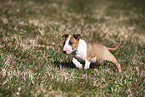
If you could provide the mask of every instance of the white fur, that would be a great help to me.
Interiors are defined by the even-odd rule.
[[[85,61],[85,65],[84,69],[86,69],[90,67],[90,62],[86,59],[87,55],[87,45],[85,41],[81,39],[80,38],[77,50],[75,55],[73,56],[75,57],[84,61]],[[76,61],[74,62],[73,60],[73,62],[76,66],[77,67],[81,66],[82,68],[82,63],[81,65],[79,61],[79,64],[77,60],[77,63]],[[74,58],[73,59],[74,61]]]
[[[81,39],[80,38],[77,50],[76,55],[73,55],[77,58],[79,58],[85,61],[86,60],[87,52],[87,45],[85,41]]]
[[[92,63],[96,63],[96,59],[97,57],[93,58],[91,61]]]
[[[69,54],[73,52],[72,48],[69,44],[69,42],[71,35],[69,35],[68,39],[67,39],[63,48],[63,51],[66,51],[66,54]]]
[[[76,67],[81,68],[82,68],[83,65],[75,58],[73,56],[73,60],[72,60]]]
[[[90,63],[86,58],[85,62],[85,66],[84,69],[88,69],[90,67]]]

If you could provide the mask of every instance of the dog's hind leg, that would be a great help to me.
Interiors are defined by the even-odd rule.
[[[120,65],[114,56],[108,51],[107,56],[105,56],[105,60],[110,61],[116,65],[120,73],[121,71],[121,66]]]

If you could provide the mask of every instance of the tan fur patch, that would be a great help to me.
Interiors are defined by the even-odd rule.
[[[90,61],[91,61],[91,59],[96,57],[96,62],[99,62],[103,60],[104,52],[105,48],[106,47],[96,42],[86,42],[87,44],[87,60]]]
[[[73,48],[71,49],[74,49],[78,46],[79,40],[77,40],[72,36],[71,36],[69,41],[69,45]]]

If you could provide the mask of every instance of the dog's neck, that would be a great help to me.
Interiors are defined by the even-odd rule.
[[[84,40],[80,39],[78,45],[76,49],[72,54],[74,55],[72,56],[79,57],[82,59],[85,59],[86,55],[86,42]]]

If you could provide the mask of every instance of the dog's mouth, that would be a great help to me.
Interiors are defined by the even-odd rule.
[[[63,49],[63,53],[66,54],[71,54],[71,52],[65,51]]]
[[[64,54],[66,54],[66,51],[63,51]]]

